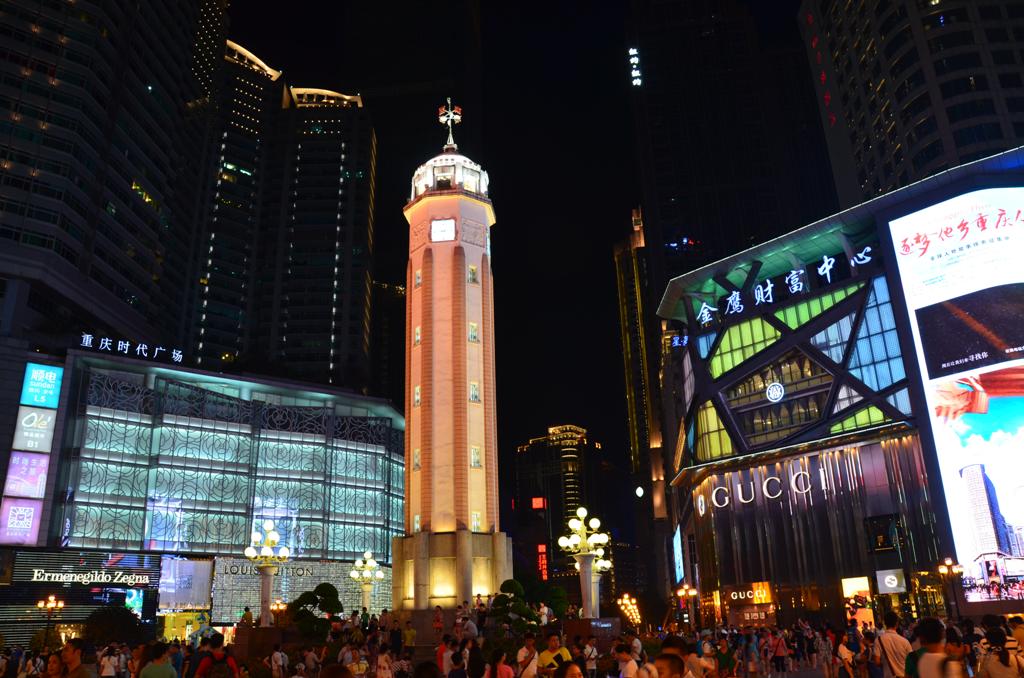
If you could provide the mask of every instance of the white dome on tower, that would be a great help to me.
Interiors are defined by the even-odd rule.
[[[479,197],[488,198],[488,173],[482,169],[480,165],[458,152],[454,146],[448,146],[444,152],[429,160],[418,168],[413,176],[410,200],[412,202],[425,193],[458,191],[472,194]]]

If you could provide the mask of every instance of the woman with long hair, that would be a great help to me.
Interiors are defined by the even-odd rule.
[[[989,631],[984,635],[990,649],[981,662],[977,678],[1019,678],[1024,672],[1024,661],[1017,653],[1011,654],[1006,647],[1007,637],[1003,630],[996,628]]]
[[[491,653],[490,662],[486,668],[483,678],[514,678],[515,674],[513,668],[506,663],[506,652],[499,647]]]

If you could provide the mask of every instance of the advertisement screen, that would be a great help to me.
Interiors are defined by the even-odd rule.
[[[25,405],[54,409],[58,407],[63,371],[62,367],[27,362],[24,377],[20,404]]]
[[[677,526],[673,538],[673,559],[675,578],[677,583],[684,579],[684,568],[683,553],[681,535],[681,527]]]
[[[16,429],[12,445],[14,449],[34,451],[49,453],[51,448],[57,411],[22,405],[19,409]]]
[[[12,451],[9,461],[8,472],[2,493],[6,496],[44,499],[49,458],[48,455],[16,451]]]
[[[958,562],[964,567],[964,589],[967,602],[1024,598],[1024,466],[1020,463],[1024,437],[1024,194],[1024,188],[998,188],[973,191],[889,222],[923,381]]]
[[[164,555],[161,559],[161,572],[159,586],[159,610],[182,610],[205,609],[210,607],[210,595],[213,567],[213,560],[194,560]]]

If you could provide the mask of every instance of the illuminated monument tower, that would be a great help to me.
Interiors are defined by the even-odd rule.
[[[406,312],[406,451],[405,536],[393,540],[393,609],[427,610],[438,604],[447,609],[480,594],[497,592],[502,581],[512,577],[511,540],[499,530],[494,348],[494,321],[489,229],[496,220],[487,192],[488,176],[479,165],[459,153],[452,135],[452,125],[461,121],[461,110],[449,101],[438,116],[449,132],[443,152],[416,169],[410,199],[403,212],[410,225]]]

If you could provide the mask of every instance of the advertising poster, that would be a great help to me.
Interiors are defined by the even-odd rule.
[[[40,525],[42,508],[42,502],[38,500],[4,497],[0,506],[0,543],[24,545],[34,545],[37,540]]]
[[[9,461],[8,471],[3,490],[5,496],[42,499],[45,494],[46,481],[49,459],[48,455],[16,451],[12,451]]]
[[[1024,385],[1024,188],[998,188],[973,191],[889,222],[923,381],[958,562],[964,567],[964,589],[967,602],[1024,598]]]
[[[51,448],[57,411],[22,405],[19,409],[16,429],[12,445],[14,449],[34,451],[49,453]]]

